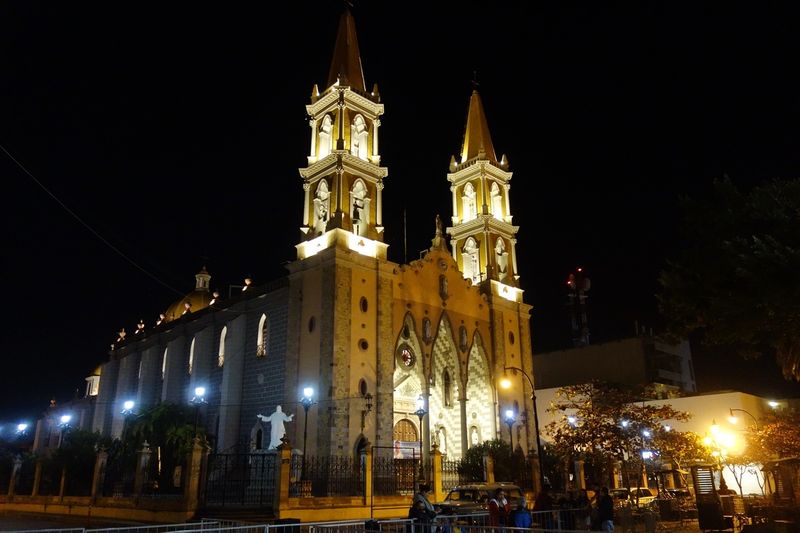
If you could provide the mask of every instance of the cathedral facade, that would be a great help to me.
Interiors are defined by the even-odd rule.
[[[340,19],[329,75],[323,90],[315,85],[306,111],[310,126],[307,165],[299,170],[304,202],[296,208],[301,221],[296,260],[288,265],[288,275],[264,286],[246,283],[240,294],[222,300],[210,290],[211,275],[203,268],[196,276],[194,291],[168,308],[157,327],[141,329],[118,340],[102,368],[92,428],[106,435],[120,436],[124,425],[123,403],[132,399],[139,411],[162,402],[188,403],[196,387],[207,389],[200,419],[216,451],[268,448],[270,428],[258,417],[281,409],[294,419],[286,424],[287,436],[295,449],[303,445],[309,454],[350,455],[369,444],[382,447],[411,446],[420,441],[426,456],[434,444],[451,459],[461,457],[470,446],[498,437],[508,439],[504,412],[514,411],[513,444],[525,451],[534,450],[537,441],[533,403],[530,306],[523,301],[515,252],[517,227],[512,224],[509,168],[505,156],[497,159],[478,91],[471,94],[461,153],[453,157],[441,183],[453,193],[449,226],[431,216],[432,244],[425,255],[407,265],[388,261],[381,202],[389,172],[381,163],[379,136],[383,108],[377,88],[366,88],[353,16],[347,9]],[[304,389],[313,388],[313,405],[305,408],[301,402]],[[499,380],[506,374],[512,387],[501,390]]]

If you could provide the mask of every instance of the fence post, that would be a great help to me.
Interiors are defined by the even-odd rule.
[[[544,483],[544,479],[541,478],[540,456],[538,449],[537,452],[529,451],[528,457],[531,470],[532,488],[533,492],[537,495],[542,491],[542,487]]]
[[[373,502],[373,471],[372,467],[373,451],[373,446],[369,443],[365,448],[362,458],[362,463],[365,469],[365,483],[364,487],[365,497],[364,504],[372,510]]]
[[[16,484],[22,464],[21,457],[17,455],[14,457],[10,480],[9,478],[8,494],[9,498],[14,496]]]
[[[35,464],[34,480],[33,485],[31,496],[38,496],[40,488],[41,477],[42,473],[42,464],[41,460],[37,460]]]
[[[59,500],[63,500],[65,494],[65,490],[67,471],[67,466],[63,466],[61,472],[59,491]]]
[[[492,456],[487,454],[483,456],[484,468],[484,476],[487,483],[495,483],[494,467],[493,460]]]
[[[140,497],[147,479],[148,468],[152,451],[151,450],[147,441],[145,440],[142,444],[142,448],[137,451],[137,459],[134,482],[134,497]],[[191,472],[193,473],[195,469],[194,463],[191,463]],[[192,462],[196,459],[192,456]],[[198,458],[198,470],[200,460]],[[199,476],[197,481],[199,485]]]
[[[103,486],[106,469],[108,454],[104,449],[100,449],[97,454],[93,474],[91,492],[91,498],[94,503]]]
[[[445,496],[443,489],[443,475],[442,454],[435,443],[432,448],[433,459],[432,464],[432,487],[434,494],[434,501],[438,502],[443,500]]]
[[[280,511],[288,508],[289,491],[290,485],[290,476],[292,452],[290,442],[287,436],[282,437],[282,443],[277,450],[276,473],[275,480],[276,484],[275,491],[275,501],[273,507],[275,516],[280,519]]]
[[[199,485],[202,456],[204,447],[201,443],[200,437],[194,437],[192,448],[187,458],[187,469],[186,484],[184,488],[184,499],[187,510],[196,510],[198,506]],[[138,467],[137,469],[137,477],[138,475]]]

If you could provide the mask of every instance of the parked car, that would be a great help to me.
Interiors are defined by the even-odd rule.
[[[609,494],[614,501],[616,507],[629,504],[644,507],[649,505],[656,499],[657,493],[655,489],[640,487],[629,490],[625,488],[610,489]]]
[[[523,495],[519,486],[509,483],[489,483],[477,482],[457,486],[450,490],[443,502],[434,503],[434,506],[439,508],[441,514],[459,515],[480,512],[486,512],[488,508],[488,503],[498,488],[502,488],[513,510],[516,506],[518,501]]]

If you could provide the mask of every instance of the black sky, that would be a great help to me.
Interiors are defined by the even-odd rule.
[[[325,84],[342,2],[181,3],[163,2],[48,3],[25,0],[0,4],[0,143],[41,182],[41,187],[2,152],[4,325],[0,338],[0,421],[38,414],[51,399],[68,400],[92,368],[107,359],[107,349],[121,327],[131,332],[140,318],[151,326],[158,313],[194,286],[194,275],[205,263],[217,288],[240,284],[246,275],[262,283],[284,274],[283,263],[294,259],[302,213],[302,187],[297,169],[304,166],[309,144],[305,110],[313,84]],[[382,164],[387,167],[384,220],[391,261],[413,260],[430,244],[437,212],[447,222],[452,205],[446,176],[450,156],[458,152],[475,71],[496,150],[507,155],[513,172],[511,200],[525,300],[533,305],[534,351],[540,352],[569,346],[570,330],[564,310],[564,279],[577,266],[583,266],[594,284],[589,299],[593,342],[632,335],[635,321],[659,329],[654,296],[658,271],[680,245],[678,197],[706,193],[713,179],[725,173],[744,188],[773,177],[800,175],[800,86],[796,72],[800,19],[782,3],[630,2],[363,2],[353,7],[367,85],[378,83],[386,111],[381,124]],[[697,347],[695,361],[700,389],[736,388],[764,395],[798,395],[798,386],[782,381],[774,361],[722,364]],[[407,214],[407,251],[404,255],[403,212]]]

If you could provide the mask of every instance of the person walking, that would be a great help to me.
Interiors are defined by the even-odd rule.
[[[600,522],[601,531],[608,533],[614,533],[614,504],[607,487],[603,487],[601,490],[601,494],[598,500],[598,519]]]

